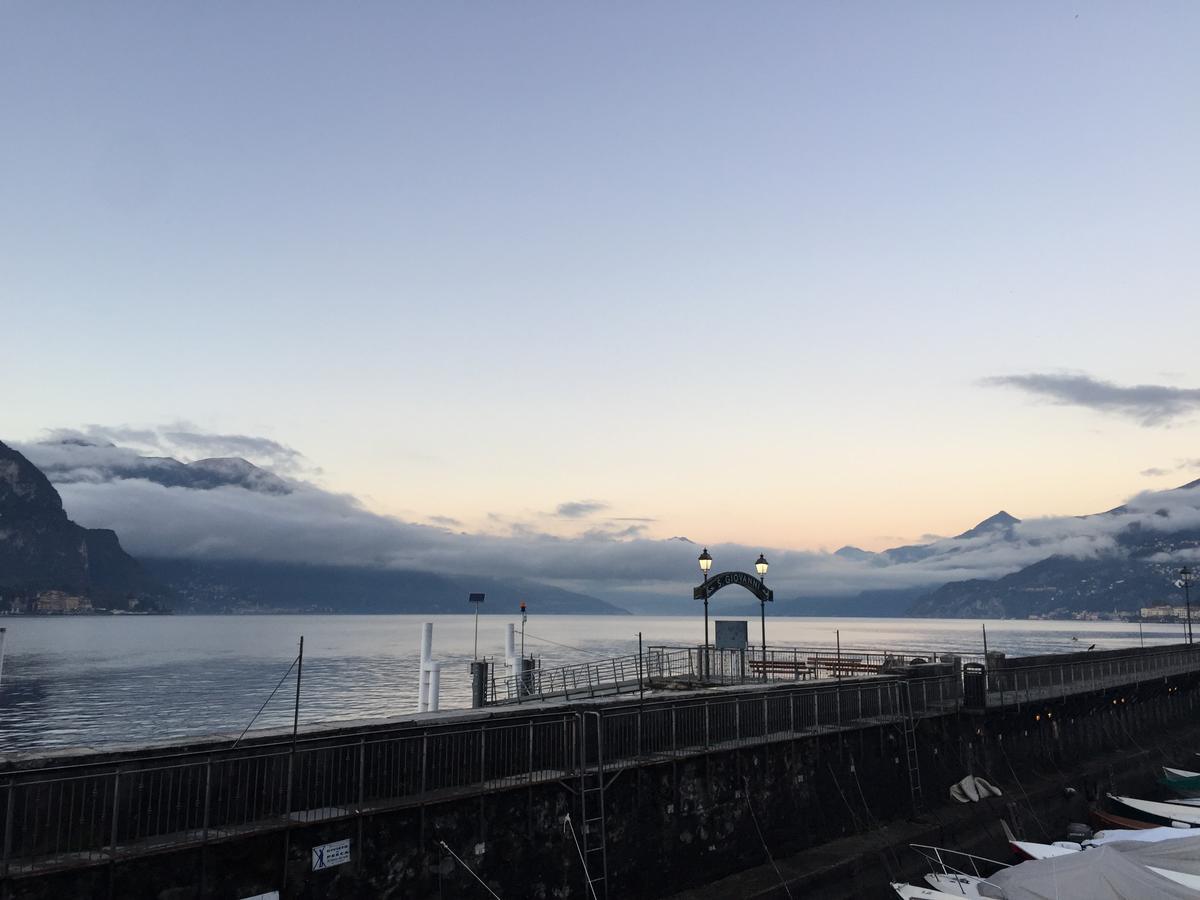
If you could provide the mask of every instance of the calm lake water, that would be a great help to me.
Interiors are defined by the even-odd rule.
[[[442,707],[469,705],[469,663],[473,653],[474,620],[471,616],[228,616],[0,618],[8,632],[0,695],[0,753],[41,748],[90,747],[241,731],[271,693],[295,656],[300,634],[305,636],[301,724],[398,715],[414,710],[421,623],[434,622],[434,658],[442,662]],[[688,645],[702,643],[702,619],[685,617],[532,616],[526,627],[526,653],[538,656],[546,667],[636,652],[639,630],[646,644]],[[767,622],[769,644],[832,648],[839,628],[843,647],[981,654],[981,622],[958,620],[796,618],[772,617]],[[1014,655],[1139,645],[1137,624],[999,621],[987,623],[989,647]],[[294,679],[287,680],[255,723],[255,728],[291,725]],[[489,614],[479,619],[479,653],[503,658],[505,624],[518,619]],[[1181,626],[1144,626],[1145,644],[1180,641]],[[759,621],[750,618],[750,638],[754,641]]]

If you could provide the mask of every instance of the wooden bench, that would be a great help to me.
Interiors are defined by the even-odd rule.
[[[882,664],[870,663],[855,657],[810,657],[806,659],[807,665],[814,669],[826,669],[838,674],[878,674],[882,668]]]
[[[798,679],[803,678],[809,673],[810,669],[805,661],[797,659],[792,660],[786,659],[750,659],[749,666],[751,672],[760,675],[765,674],[786,674]]]

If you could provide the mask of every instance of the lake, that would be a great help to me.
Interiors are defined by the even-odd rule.
[[[470,616],[325,616],[1,617],[8,632],[0,695],[0,753],[41,748],[92,747],[242,731],[267,699],[295,657],[299,636],[305,637],[301,709],[302,725],[404,714],[414,710],[421,623],[434,622],[434,658],[442,662],[442,707],[469,705],[469,662],[473,655],[474,619]],[[703,623],[700,617],[532,616],[526,626],[525,653],[538,656],[545,667],[636,652],[639,630],[645,644],[696,645],[703,642]],[[768,642],[773,646],[833,647],[840,628],[842,647],[981,654],[981,623],[975,620],[767,618]],[[1030,621],[987,622],[989,647],[1013,655],[1139,645],[1137,624]],[[256,721],[255,728],[291,725],[295,683],[289,677]],[[505,624],[520,618],[486,614],[479,619],[479,653],[503,659]],[[1182,625],[1145,625],[1145,645],[1181,641]],[[749,618],[751,642],[757,638],[759,620]]]

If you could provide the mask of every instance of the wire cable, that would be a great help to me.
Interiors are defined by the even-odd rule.
[[[445,842],[439,840],[439,844],[443,848],[464,868],[472,875],[475,879],[491,896],[497,900],[501,900],[497,894],[483,881],[477,873],[459,857],[454,852]]]
[[[598,900],[596,892],[580,845],[569,813],[564,816],[563,823],[565,827],[570,833],[572,837],[578,853],[584,873],[586,882],[593,899]]]
[[[527,638],[532,638],[539,641],[550,644],[577,652],[592,655],[601,655],[604,651],[595,649],[589,650],[577,647],[535,635],[527,631],[523,634]]]
[[[774,870],[789,900],[793,900],[793,896],[788,885],[770,851],[760,827],[749,796],[750,790],[749,779],[743,775],[745,786],[744,797],[754,825],[768,859]]]
[[[292,662],[288,669],[281,678],[266,700],[255,714],[234,743],[231,749],[237,747],[241,740],[266,707],[282,685],[298,662],[299,655]]]

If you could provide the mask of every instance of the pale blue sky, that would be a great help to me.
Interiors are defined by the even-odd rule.
[[[1137,474],[1197,455],[1198,428],[1186,417],[1156,428],[977,384],[987,376],[1072,370],[1121,384],[1198,385],[1196,236],[1200,233],[1200,7],[1193,3],[495,4],[0,3],[0,295],[6,360],[0,438],[29,439],[46,427],[189,422],[202,429],[266,435],[304,451],[332,488],[363,495],[374,508],[418,521],[445,514],[476,528],[531,521],[565,500],[599,499],[616,515],[656,517],[656,534],[814,548],[960,530],[1002,506],[1019,515],[1092,512],[1142,487],[1170,485]]]

